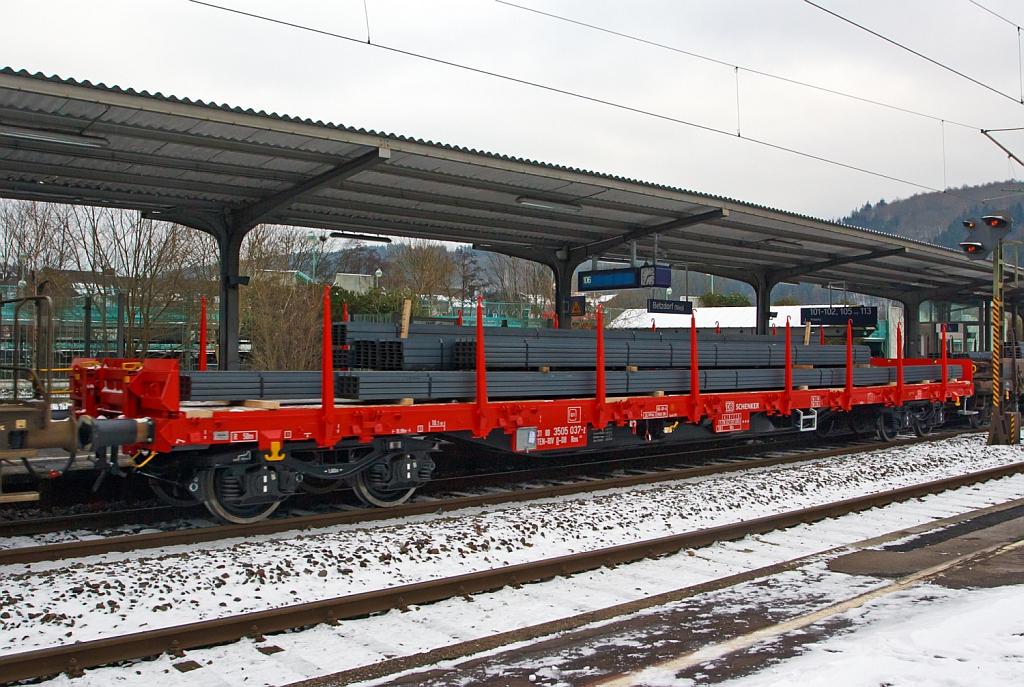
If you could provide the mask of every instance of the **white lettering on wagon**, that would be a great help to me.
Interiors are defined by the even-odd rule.
[[[749,430],[749,415],[742,413],[736,412],[734,413],[724,413],[716,419],[714,427],[714,432],[732,432]]]
[[[669,414],[669,407],[666,403],[665,405],[657,405],[654,411],[644,411],[641,418],[646,419],[667,418]]]
[[[234,431],[230,433],[230,442],[247,442],[256,441],[258,437],[257,431],[247,430],[245,431]]]
[[[555,448],[563,446],[579,446],[586,445],[587,439],[587,428],[581,425],[569,425],[567,426],[560,426],[543,430],[543,436],[538,430],[537,443],[537,449],[546,449]]]

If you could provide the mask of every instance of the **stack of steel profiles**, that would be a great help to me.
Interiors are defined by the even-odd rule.
[[[349,357],[351,367],[362,369],[376,369],[378,366],[378,350],[377,341],[373,340],[356,340],[349,343]]]
[[[240,398],[243,394],[250,394],[248,398],[261,399],[261,388],[259,372],[237,371],[218,371],[216,372],[193,372],[188,375],[182,375],[179,379],[179,392],[181,400],[245,400]]]
[[[475,339],[470,328],[444,325],[415,323],[410,325],[407,339],[400,338],[400,326],[393,323],[342,322],[334,324],[335,366],[372,370],[430,370],[473,369],[475,365]],[[527,328],[489,328],[486,336],[489,367],[493,369],[531,369],[539,367],[574,369],[593,367],[596,361],[595,331]],[[606,358],[608,367],[684,367],[689,365],[690,337],[688,331],[608,330],[606,334]],[[701,359],[707,367],[770,367],[784,364],[784,345],[778,335],[725,335],[699,333]],[[794,364],[801,365],[845,364],[844,346],[813,346],[795,347]],[[855,364],[867,363],[871,352],[865,347],[855,347]],[[340,349],[348,345],[348,358]],[[767,345],[772,348],[750,348]]]
[[[596,367],[596,344],[594,340],[580,338],[563,340],[523,338],[507,336],[485,337],[485,351],[488,369],[534,369],[540,367],[560,369],[586,369]],[[665,340],[632,341],[612,338],[605,342],[605,363],[608,368],[623,368],[630,366],[645,368],[667,368],[690,367],[690,342]],[[785,345],[773,342],[751,341],[747,342],[698,342],[698,366],[705,368],[780,367],[785,365]],[[846,361],[846,346],[795,345],[791,359],[795,365],[844,366]],[[455,369],[475,369],[475,339],[454,342],[453,361]],[[856,345],[853,350],[854,364],[869,364],[870,348]]]
[[[333,343],[336,351],[346,344],[349,348],[347,362],[343,365],[335,363],[335,367],[350,367],[354,369],[387,370],[437,370],[452,369],[452,344],[463,336],[462,329],[452,326],[424,324],[411,324],[409,338],[401,339],[398,325],[386,323],[348,323],[333,324]]]
[[[400,325],[392,323],[341,322],[332,324],[332,341],[334,345],[345,345],[357,340],[391,340],[400,338]],[[549,338],[560,340],[575,338],[594,341],[596,333],[592,330],[570,329],[487,327],[485,338],[505,336],[534,339]],[[623,330],[605,330],[605,341],[616,339],[635,341],[660,341],[665,340],[689,342],[689,330],[660,330],[656,331],[627,329]],[[474,337],[474,328],[435,324],[413,323],[409,327],[409,337],[428,336],[446,339],[452,337],[461,340]],[[780,342],[781,335],[755,335],[715,334],[711,332],[698,332],[698,338],[702,341],[726,342],[731,341],[757,341]]]
[[[335,322],[332,326],[332,342],[336,345],[350,344],[354,340],[362,339],[391,338],[398,338],[399,331],[397,325],[390,323],[348,322]]]
[[[351,367],[350,360],[350,351],[341,346],[333,346],[332,353],[332,366],[335,368],[346,368]]]
[[[434,370],[453,369],[452,347],[455,337],[437,337],[421,335],[405,339],[355,340],[349,345],[348,367],[355,369],[364,369],[389,371],[396,370]]]
[[[466,371],[394,371],[361,371],[335,374],[336,397],[361,401],[387,401],[402,398],[421,400],[444,401],[472,398],[475,394],[475,373]],[[535,372],[494,371],[487,374],[488,399],[593,397],[597,374],[592,371]],[[609,396],[649,394],[659,390],[669,394],[689,393],[690,370],[606,371],[606,392]],[[717,392],[782,389],[785,382],[785,370],[777,368],[749,369],[712,369],[699,371],[701,392]],[[842,387],[845,383],[845,368],[793,369],[793,387]],[[854,368],[854,386],[879,386],[895,382],[897,373],[895,367]],[[941,378],[941,365],[905,367],[905,383]],[[958,379],[961,374],[960,365],[948,365],[949,380]]]
[[[401,365],[403,370],[453,370],[453,347],[456,337],[436,334],[415,334],[404,340],[404,350]]]
[[[394,323],[347,322],[335,322],[331,331],[334,345],[342,345],[358,339],[379,339],[400,338],[401,325]],[[593,330],[573,329],[498,327],[487,327],[485,337],[502,336],[541,338],[585,338],[593,340],[596,336]],[[661,329],[654,331],[646,329],[607,329],[605,333],[605,340],[618,339],[638,341],[649,340],[690,340],[689,329]],[[454,336],[458,337],[473,336],[474,328],[469,326],[460,327],[446,324],[410,323],[408,335]],[[719,334],[706,330],[698,330],[698,339],[702,341],[729,342],[750,341],[780,342],[784,336],[784,330],[780,329],[775,334]]]
[[[269,371],[260,373],[262,386],[261,390],[263,399],[281,400],[298,399],[315,399],[320,397],[322,375],[321,371],[304,371],[300,372],[288,371]]]
[[[181,399],[185,401],[218,401],[319,399],[321,372],[273,371],[255,372],[239,371],[193,372],[180,377]],[[475,395],[475,371],[360,371],[335,373],[336,397],[364,401],[412,398],[423,400],[448,400],[470,398]],[[488,395],[492,398],[525,398],[588,397],[594,394],[596,374],[591,370],[542,373],[497,371],[488,374]],[[607,394],[612,395],[648,394],[653,392],[684,393],[689,392],[689,369],[670,370],[610,371],[606,373]],[[700,371],[701,391],[728,391],[782,388],[785,372],[782,368],[746,369],[709,369]],[[845,368],[793,369],[793,386],[840,387],[845,384]],[[891,384],[896,381],[896,367],[854,368],[854,383],[858,386]],[[905,366],[904,375],[906,383],[941,379],[941,365]],[[948,371],[950,381],[962,375],[960,365],[950,363]]]
[[[182,401],[221,401],[316,399],[320,397],[321,389],[321,373],[301,371],[209,371],[203,372],[193,371],[186,375],[181,375],[179,379],[180,389],[179,396]]]

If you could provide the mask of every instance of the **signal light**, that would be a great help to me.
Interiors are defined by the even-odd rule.
[[[958,244],[970,260],[982,260],[987,258],[1010,232],[1012,228],[1012,219],[1008,213],[1001,212],[984,215],[980,221],[974,218],[964,220],[963,224],[968,232],[967,240]]]
[[[981,254],[985,247],[979,242],[966,241],[959,244],[959,245],[968,256]]]

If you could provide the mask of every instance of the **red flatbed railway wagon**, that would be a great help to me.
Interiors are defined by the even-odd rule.
[[[696,328],[691,328],[691,394],[608,397],[605,392],[604,339],[599,316],[595,394],[592,398],[531,399],[488,402],[482,316],[476,319],[476,398],[471,402],[427,403],[414,405],[337,403],[334,397],[329,302],[325,299],[320,403],[274,404],[190,405],[181,401],[177,360],[78,359],[73,362],[72,399],[81,428],[82,443],[88,445],[89,418],[123,418],[147,425],[146,440],[123,446],[132,456],[131,467],[151,477],[163,497],[190,503],[201,501],[218,517],[235,523],[263,519],[300,487],[307,491],[326,490],[347,481],[363,501],[378,506],[398,505],[429,479],[442,442],[473,442],[516,452],[551,451],[559,453],[625,447],[653,442],[680,443],[717,434],[757,435],[816,430],[820,419],[841,416],[886,438],[905,426],[926,427],[941,424],[945,405],[974,394],[970,366],[951,380],[946,359],[872,359],[872,367],[896,367],[896,383],[885,386],[854,386],[852,338],[847,336],[846,385],[836,388],[793,389],[789,326],[786,330],[785,384],[782,389],[719,393],[701,393]],[[941,380],[906,385],[903,370],[920,365],[941,366]]]

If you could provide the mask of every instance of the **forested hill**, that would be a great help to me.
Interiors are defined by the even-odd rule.
[[[1009,211],[1014,219],[1013,239],[1024,239],[1024,182],[1006,181],[977,186],[967,186],[944,193],[937,192],[921,194],[890,202],[882,200],[875,204],[868,203],[841,219],[843,223],[954,248],[967,236],[961,221],[970,217],[979,217],[988,212],[999,210]]]

